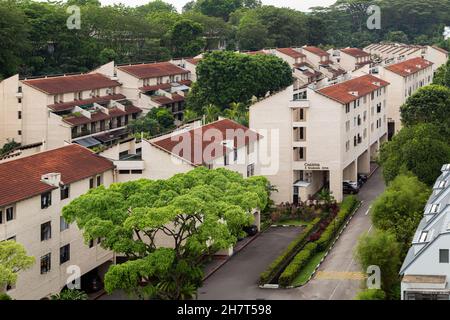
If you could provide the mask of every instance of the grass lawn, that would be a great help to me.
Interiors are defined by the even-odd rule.
[[[306,284],[318,264],[325,255],[326,252],[320,252],[313,256],[312,258],[308,263],[301,271],[299,275],[295,278],[292,284],[294,286],[298,286]]]

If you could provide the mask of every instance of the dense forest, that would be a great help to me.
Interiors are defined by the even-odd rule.
[[[137,7],[129,7],[125,5],[102,6],[98,0],[71,0],[63,2],[40,2],[28,0],[0,0],[0,78],[19,72],[23,75],[39,75],[86,71],[111,60],[121,63],[164,60],[173,57],[184,57],[193,56],[203,51],[224,47],[230,50],[256,50],[265,47],[282,47],[307,44],[325,47],[364,46],[370,43],[384,40],[418,44],[437,44],[450,50],[450,40],[443,41],[444,26],[450,24],[450,0],[339,0],[331,7],[316,7],[306,13],[290,9],[262,5],[261,0],[198,0],[189,2],[180,13],[171,5],[159,0],[152,1],[145,5]],[[381,7],[381,29],[369,30],[366,26],[368,15],[365,11],[372,3]],[[71,12],[66,9],[72,5],[80,6],[81,29],[69,29],[66,24]]]

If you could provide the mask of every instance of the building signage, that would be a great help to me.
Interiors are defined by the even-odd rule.
[[[317,163],[305,163],[305,165],[304,165],[306,170],[328,170],[330,169],[326,166],[322,166],[321,164]]]

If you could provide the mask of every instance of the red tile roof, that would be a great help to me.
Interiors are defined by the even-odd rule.
[[[431,66],[433,63],[427,60],[417,57],[418,58],[414,58],[395,64],[386,67],[386,69],[403,77],[413,74],[419,71]]]
[[[203,59],[201,58],[192,58],[188,59],[184,59],[191,64],[196,65]]]
[[[0,207],[12,204],[41,194],[47,192],[56,188],[40,181],[42,176],[49,173],[60,173],[61,177],[62,183],[69,184],[103,173],[114,168],[113,162],[99,156],[87,149],[78,145],[75,144],[11,161],[0,164]]]
[[[176,93],[174,93],[173,92],[172,97],[162,96],[151,96],[151,100],[161,105],[161,106],[177,102],[181,102],[185,100],[185,97]]]
[[[91,90],[115,87],[122,85],[119,82],[112,80],[104,75],[97,73],[89,74],[73,75],[53,77],[23,80],[23,83],[47,94],[58,94]]]
[[[159,63],[142,64],[122,66],[118,67],[119,70],[123,71],[132,75],[140,79],[160,77],[163,76],[168,76],[186,74],[190,72],[177,66],[169,62],[161,62]]]
[[[276,50],[282,53],[295,59],[299,58],[303,58],[306,57],[303,53],[299,52],[296,50],[292,48],[278,48]]]
[[[242,52],[249,55],[263,54],[264,55],[268,54],[265,51],[261,50],[257,51],[252,51]]]
[[[301,49],[303,49],[316,55],[321,56],[329,56],[329,53],[317,47],[313,46],[306,46]]]
[[[161,89],[164,90],[170,89],[172,86],[172,84],[170,83],[161,83],[163,84],[156,85],[152,85],[140,87],[139,90],[144,91],[156,91]],[[176,82],[177,83],[181,85],[191,86],[192,85],[192,81],[190,80],[181,80]]]
[[[48,106],[51,110],[57,112],[62,111],[66,111],[70,110],[74,107],[76,106],[89,105],[95,103],[101,104],[102,103],[106,103],[112,100],[121,100],[126,98],[124,95],[120,94],[116,94],[112,95],[108,95],[99,97],[96,97],[89,99],[78,100],[69,102],[53,104]]]
[[[349,103],[362,97],[385,86],[389,85],[389,83],[383,80],[378,78],[371,75],[366,75],[334,85],[323,88],[316,91],[321,94],[327,97],[336,101],[343,104]]]
[[[259,140],[262,137],[255,132],[246,127],[228,119],[223,119],[210,124],[168,137],[158,138],[149,142],[153,145],[161,149],[184,159],[194,165],[200,165],[210,163],[211,160],[221,157],[226,153],[232,152],[233,149],[226,147],[223,142],[229,140],[234,140],[234,147],[239,148],[249,144],[251,142]],[[185,148],[183,150],[183,144],[186,144]],[[220,137],[215,136],[220,133]]]
[[[346,49],[341,49],[340,51],[345,53],[349,55],[357,58],[361,57],[365,57],[370,56],[370,54],[358,48],[344,48]]]

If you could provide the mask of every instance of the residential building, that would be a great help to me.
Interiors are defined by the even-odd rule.
[[[306,63],[306,55],[299,51],[293,48],[278,48],[274,50],[273,51],[274,55],[284,60],[289,63],[289,64],[292,68],[296,65],[304,63]]]
[[[400,130],[402,126],[401,119],[400,108],[412,94],[413,94],[420,88],[432,83],[434,74],[433,69],[433,63],[420,57],[417,57],[394,64],[389,65],[379,69],[379,76],[383,79],[390,83],[387,99],[387,111],[389,131],[389,138],[391,137]]]
[[[102,185],[109,186],[114,180],[114,166],[112,162],[93,153],[89,150],[76,144],[5,162],[0,164],[0,240],[15,240],[24,246],[28,255],[35,257],[35,263],[30,269],[20,272],[16,285],[7,288],[7,294],[16,299],[42,299],[59,292],[66,286],[66,282],[71,273],[69,266],[79,267],[82,277],[89,272],[97,272],[101,275],[113,261],[113,254],[101,248],[98,238],[87,244],[76,224],[67,224],[61,216],[62,208],[76,198],[96,187]]]
[[[371,58],[370,54],[358,48],[351,48],[349,47],[344,49],[334,50],[331,59],[337,63],[340,67],[348,72],[352,72],[356,70],[361,68],[366,65],[371,64]]]
[[[436,46],[431,46],[409,45],[398,43],[379,43],[375,44],[371,44],[362,50],[371,54],[374,61],[380,63],[384,66],[415,58],[421,58],[429,61],[433,63],[433,71],[435,72],[437,68],[446,63],[449,57],[447,51]]]
[[[28,79],[20,80],[18,75],[6,79],[0,83],[0,91],[2,91],[0,107],[4,115],[1,119],[1,128],[0,145],[11,139],[24,145],[31,145],[43,142],[45,150],[61,147],[68,143],[77,142],[86,146],[90,146],[86,139],[96,134],[103,133],[124,129],[129,120],[138,116],[141,110],[133,105],[121,92],[121,83],[101,73],[95,72],[86,74],[69,75]]]
[[[449,300],[450,296],[450,287],[449,283],[450,273],[450,170],[450,164],[447,164],[442,167],[442,173],[433,187],[432,193],[424,209],[424,215],[413,238],[411,247],[408,252],[401,268],[400,274],[402,275],[401,290],[401,296],[402,300]]]
[[[143,139],[141,143],[141,152],[140,157],[132,157],[115,162],[118,172],[118,181],[122,182],[140,178],[157,179],[167,179],[179,173],[185,173],[199,166],[205,166],[211,169],[223,168],[240,173],[244,177],[249,177],[258,174],[258,163],[257,159],[258,145],[261,136],[246,127],[228,119],[223,118],[219,120],[203,126],[201,121],[197,121],[171,133],[149,140]]]
[[[181,122],[183,120],[183,116],[185,101],[185,97],[190,88],[191,82],[189,71],[170,62],[159,62],[157,63],[152,63],[117,66],[116,71],[117,76],[122,85],[122,91],[130,101],[142,109],[144,115],[149,112],[152,108],[159,107],[167,107],[173,114],[175,119]]]
[[[268,130],[268,135],[263,138],[271,141],[269,153],[273,161],[278,161],[277,171],[266,176],[279,191],[272,194],[276,203],[306,201],[323,187],[329,188],[337,200],[341,201],[343,197],[343,180],[357,181],[357,173],[370,173],[370,160],[375,157],[381,143],[387,139],[386,99],[388,82],[371,75],[366,75],[333,85],[322,87],[316,84],[296,90],[291,86],[250,106],[250,128],[257,131]]]

